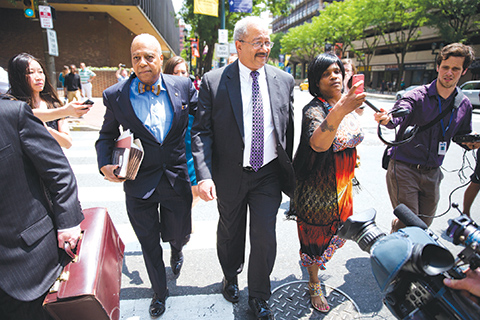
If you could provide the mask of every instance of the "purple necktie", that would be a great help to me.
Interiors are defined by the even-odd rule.
[[[252,105],[253,109],[252,116],[252,140],[251,147],[250,164],[255,172],[259,170],[263,164],[264,150],[264,123],[263,104],[259,86],[258,79],[259,71],[252,71],[251,76],[253,80],[252,87]]]

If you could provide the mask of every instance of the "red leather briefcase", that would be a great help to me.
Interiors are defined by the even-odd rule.
[[[118,320],[120,316],[119,298],[124,251],[124,245],[115,229],[106,208],[90,208],[83,210],[85,218],[80,225],[83,233],[81,238],[77,245],[76,256],[64,269],[61,275],[44,300],[44,307],[55,320],[85,320],[89,319],[96,320]]]

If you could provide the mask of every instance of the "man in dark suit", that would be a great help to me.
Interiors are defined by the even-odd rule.
[[[119,125],[125,130],[130,129],[136,138],[140,139],[144,149],[144,158],[135,180],[124,181],[124,190],[126,194],[126,204],[128,216],[141,245],[148,274],[154,291],[154,295],[149,309],[151,317],[158,317],[165,312],[165,300],[168,294],[162,248],[160,244],[160,236],[164,242],[170,242],[172,249],[171,267],[179,271],[183,257],[181,251],[191,231],[191,207],[192,197],[185,153],[185,136],[189,112],[194,113],[196,109],[197,94],[192,82],[187,78],[161,74],[163,59],[161,46],[154,36],[142,34],[134,38],[131,47],[132,64],[135,72],[128,80],[114,85],[104,91],[103,98],[106,109],[104,120],[96,146],[98,165],[105,179],[114,182],[123,182],[113,173],[117,166],[112,164],[112,153],[115,142],[120,133]]]
[[[79,224],[84,219],[78,199],[76,179],[60,146],[46,129],[41,120],[34,116],[30,107],[24,102],[11,100],[3,94],[0,98],[0,270],[1,277],[0,286],[0,320],[19,319],[26,320],[51,319],[42,309],[42,302],[47,292],[62,270],[62,249],[66,240],[74,248],[80,234]]]
[[[273,315],[266,302],[271,295],[269,279],[276,255],[276,216],[282,198],[281,191],[291,196],[294,188],[294,174],[291,162],[293,139],[293,98],[294,80],[292,76],[266,64],[272,46],[267,27],[260,18],[248,17],[239,21],[235,27],[234,38],[239,60],[227,66],[204,75],[199,95],[199,106],[192,131],[192,146],[200,195],[205,202],[217,198],[220,216],[217,232],[217,252],[224,275],[222,293],[229,302],[237,302],[239,298],[237,275],[243,269],[245,246],[247,206],[250,213],[250,236],[251,248],[248,275],[249,305],[259,319],[273,319]]]

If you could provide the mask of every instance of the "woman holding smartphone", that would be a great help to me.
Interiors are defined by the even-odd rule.
[[[38,59],[26,53],[22,53],[13,57],[9,60],[8,67],[9,82],[11,87],[8,93],[12,95],[19,100],[27,102],[33,110],[34,114],[44,122],[47,129],[62,147],[69,149],[72,144],[72,139],[69,133],[68,123],[60,118],[71,114],[80,116],[88,112],[89,107],[80,103],[73,103],[63,107],[61,102],[56,92],[44,71],[44,68]],[[87,109],[81,110],[86,107]]]
[[[355,84],[347,94],[342,94],[343,82],[345,75],[344,66],[338,57],[332,54],[321,54],[310,63],[308,69],[309,90],[314,98],[303,109],[302,129],[300,142],[293,163],[296,176],[296,187],[288,214],[296,219],[300,245],[300,253],[302,265],[307,268],[309,275],[309,289],[312,306],[320,312],[328,312],[330,308],[323,294],[318,274],[319,269],[324,270],[336,249],[342,247],[346,241],[335,235],[340,224],[352,214],[353,187],[352,182],[356,161],[356,147],[364,138],[358,119],[351,113],[362,104],[366,97],[366,93],[354,94],[355,89],[362,83]]]

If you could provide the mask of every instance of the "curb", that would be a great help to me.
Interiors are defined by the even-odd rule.
[[[74,119],[76,120],[70,119],[72,120],[68,120],[70,131],[99,131],[100,129],[99,127],[83,123],[84,122]]]
[[[379,98],[381,99],[396,100],[396,99],[395,95],[390,95],[380,94],[368,93],[367,91],[367,96],[370,97]]]

